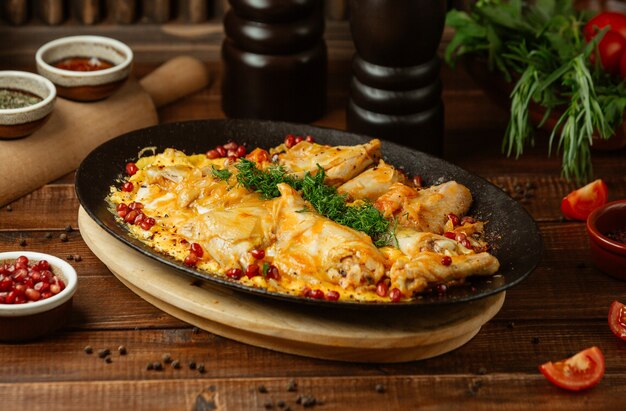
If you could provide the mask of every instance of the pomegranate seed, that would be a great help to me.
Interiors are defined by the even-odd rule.
[[[26,298],[31,301],[38,301],[41,297],[41,293],[38,291],[37,291],[32,288],[28,288],[25,293]]]
[[[16,259],[15,264],[16,266],[19,265],[26,267],[28,266],[29,262],[28,258],[25,256],[20,256]]]
[[[144,212],[138,211],[137,216],[133,221],[133,224],[138,225],[144,220],[145,216],[146,215],[142,213]]]
[[[273,265],[270,265],[267,271],[266,276],[267,279],[271,279],[278,280],[280,276],[279,273],[279,271],[277,267]]]
[[[456,239],[456,234],[453,232],[445,232],[444,235],[447,238],[454,240]]]
[[[290,135],[287,135],[284,141],[285,146],[288,148],[292,148],[295,144],[295,138],[292,134],[288,134]]]
[[[14,282],[13,281],[10,277],[6,277],[0,281],[0,291],[4,292],[9,291],[10,291],[13,286]]]
[[[38,282],[34,284],[33,288],[38,291],[43,292],[48,291],[50,287],[50,284],[46,282]]]
[[[23,283],[28,275],[28,270],[24,268],[21,268],[16,270],[12,276],[14,281],[19,283]]]
[[[122,218],[125,218],[128,212],[128,208],[125,209],[117,211],[118,216]]]
[[[65,289],[65,283],[60,278],[56,277],[55,277],[57,285],[59,286],[61,290]]]
[[[316,290],[309,290],[305,295],[306,297],[316,299],[323,299],[324,297],[324,293],[323,291],[319,289],[314,289]]]
[[[131,192],[134,190],[134,186],[132,182],[125,182],[122,187],[122,191],[127,192]]]
[[[128,223],[133,223],[138,214],[138,211],[134,210],[132,210],[124,217],[124,221]]]
[[[220,158],[221,157],[225,157],[227,152],[227,151],[223,146],[219,146],[215,148]]]
[[[155,222],[154,218],[145,218],[140,224],[140,226],[143,230],[148,231],[150,230],[155,223],[156,221]]]
[[[144,205],[140,202],[131,202],[128,206],[129,209],[134,210],[140,210],[144,208]]]
[[[389,295],[391,302],[395,303],[400,301],[403,297],[403,295],[401,291],[397,288],[393,288],[389,293]]]
[[[194,253],[199,257],[201,258],[203,256],[204,252],[203,248],[202,247],[199,243],[192,243],[190,246],[190,251]]]
[[[14,304],[17,296],[17,293],[13,290],[8,293],[5,299],[5,302],[8,304]]]
[[[228,150],[227,151],[227,155],[229,158],[232,157],[238,157],[237,154],[237,150],[235,149],[230,149]]]
[[[42,296],[43,299],[50,298],[52,295],[53,294],[49,291],[45,291],[47,292],[42,292],[41,296]]]
[[[27,277],[23,283],[27,288],[32,288],[34,284],[32,278],[28,277],[28,279]]]
[[[245,146],[241,145],[236,149],[236,154],[238,157],[242,157],[246,155],[246,151],[247,151]]]
[[[443,256],[441,259],[441,264],[445,266],[447,266],[451,265],[452,261],[452,258],[449,256]]]
[[[259,275],[260,273],[260,269],[258,265],[256,264],[249,264],[247,268],[245,274],[248,278],[252,278]]]
[[[51,269],[50,268],[50,266],[47,260],[40,260],[32,267],[38,271],[47,270]]]
[[[227,150],[235,150],[237,149],[239,145],[235,142],[234,141],[230,141],[226,144],[222,146]]]
[[[250,251],[251,254],[254,258],[259,260],[264,258],[265,256],[265,251],[262,249],[252,249],[254,250]]]
[[[30,276],[30,277],[34,282],[38,282],[41,278],[41,275],[39,271],[33,271]]]
[[[467,237],[465,233],[459,232],[461,233],[457,233],[455,236],[456,241],[461,242],[467,239]]]
[[[198,261],[198,257],[195,253],[191,252],[186,256],[184,260],[184,264],[188,266],[194,266],[196,265]]]
[[[237,268],[232,268],[226,271],[226,275],[230,278],[237,280],[238,280],[243,276],[243,272],[241,269]]]
[[[238,157],[234,155],[230,156],[228,158],[229,163],[233,163],[237,161]]]
[[[126,169],[126,173],[130,176],[133,176],[138,170],[138,169],[137,165],[133,162],[129,162],[128,164],[127,162],[125,169]]]
[[[447,215],[448,219],[452,222],[453,226],[458,226],[459,224],[459,218],[456,214],[452,213],[451,213]]]
[[[376,294],[381,297],[383,297],[387,296],[388,292],[388,285],[384,280],[380,280],[382,281],[379,281],[376,287]]]
[[[435,288],[436,292],[439,294],[444,294],[446,293],[448,289],[447,285],[443,284],[438,284]]]
[[[27,288],[24,284],[15,284],[13,291],[15,291],[17,295],[24,295],[25,292]]]
[[[61,291],[61,287],[57,284],[51,284],[50,287],[50,292],[53,294],[57,294]]]
[[[27,302],[26,297],[22,295],[17,295],[15,298],[14,304],[22,304],[26,302]]]
[[[467,224],[471,224],[475,223],[475,219],[469,216],[464,216],[461,220],[461,225]]]
[[[315,141],[313,137],[314,136],[309,135],[307,137],[306,135],[305,141],[312,143],[316,142]]]
[[[301,136],[296,136],[294,142],[296,144],[300,143],[300,142],[304,141],[304,138]]]
[[[473,249],[473,248],[470,241],[467,239],[463,240],[462,239],[461,243],[465,248],[469,249]]]
[[[126,203],[121,203],[116,206],[116,211],[124,211],[128,210],[128,205],[124,204]]]
[[[42,281],[49,283],[51,282],[54,276],[52,272],[48,270],[45,270],[41,272],[42,277]]]
[[[340,297],[340,296],[339,292],[332,290],[326,293],[325,299],[329,301],[338,301]]]
[[[213,149],[206,152],[206,155],[208,159],[216,159],[220,157],[221,157],[217,150]]]

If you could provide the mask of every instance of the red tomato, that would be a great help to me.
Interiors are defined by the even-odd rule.
[[[606,203],[608,198],[608,189],[605,183],[600,178],[577,190],[570,193],[562,200],[561,206],[561,210],[564,216],[570,219],[575,219],[585,221],[592,211]]]
[[[626,40],[626,15],[621,13],[613,12],[604,12],[597,15],[586,24],[583,30],[585,37],[587,41],[591,40],[597,32],[607,26],[611,25],[610,31],[618,33]]]
[[[604,36],[598,45],[598,50],[603,68],[605,72],[615,75],[620,74],[620,63],[626,49],[626,39],[617,33],[609,30]],[[595,53],[591,55],[591,62],[595,64]]]
[[[621,339],[626,341],[626,306],[618,301],[614,301],[610,307],[608,319],[609,325],[613,333]]]
[[[584,350],[567,359],[555,363],[549,362],[541,365],[539,369],[544,376],[551,382],[559,387],[569,390],[577,391],[589,388],[595,386],[604,375],[605,367],[604,357],[600,349],[595,346]]]

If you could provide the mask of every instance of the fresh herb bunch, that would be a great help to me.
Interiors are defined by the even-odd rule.
[[[593,175],[590,150],[594,133],[607,140],[622,123],[623,112],[626,108],[626,88],[621,79],[615,79],[602,70],[599,56],[595,56],[596,64],[592,64],[590,56],[596,52],[597,45],[607,30],[602,30],[587,44],[582,29],[588,17],[585,13],[575,11],[572,0],[537,0],[531,3],[523,0],[478,0],[468,12],[453,10],[447,14],[446,24],[457,30],[445,53],[446,62],[453,65],[457,57],[468,54],[486,58],[489,70],[501,72],[507,81],[516,81],[511,97],[511,116],[503,142],[503,152],[518,157],[528,143],[533,143],[533,129],[528,116],[529,105],[533,102],[547,110],[539,126],[546,121],[552,112],[561,114],[550,136],[550,152],[558,136],[557,152],[562,150],[562,173],[567,180],[573,178],[580,183],[589,180]]]
[[[239,183],[248,190],[258,192],[265,198],[269,199],[279,197],[280,193],[277,187],[278,183],[286,183],[296,190],[302,191],[302,197],[310,203],[318,213],[338,223],[366,233],[371,237],[375,245],[379,247],[390,243],[394,236],[395,229],[391,227],[390,221],[385,218],[371,203],[365,202],[358,205],[347,205],[346,196],[338,193],[334,187],[329,186],[324,183],[325,175],[324,169],[318,166],[318,172],[314,175],[308,173],[301,179],[288,175],[282,166],[270,166],[267,171],[260,170],[253,161],[242,159],[234,166],[238,169],[237,178]]]

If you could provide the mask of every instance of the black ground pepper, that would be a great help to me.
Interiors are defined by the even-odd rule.
[[[386,391],[386,389],[384,385],[380,383],[379,383],[375,385],[375,391],[378,393],[385,393]]]
[[[189,369],[193,370],[196,369],[196,362],[192,360],[193,361],[190,361],[188,365]]]
[[[63,233],[59,235],[59,239],[63,242],[67,242],[68,241],[68,237],[67,234]]]
[[[118,347],[118,351],[120,355],[125,355],[127,354],[127,350],[125,346],[121,345]]]
[[[83,349],[86,354],[91,354],[93,353],[93,349],[92,347],[88,345],[89,346],[85,346],[84,349]]]
[[[292,392],[296,391],[297,389],[297,384],[295,380],[294,379],[290,379],[287,385],[287,391]]]
[[[259,393],[268,393],[268,390],[265,385],[262,384],[258,386],[257,389]]]
[[[98,357],[100,358],[104,358],[110,355],[110,350],[107,348],[106,348],[98,351]]]

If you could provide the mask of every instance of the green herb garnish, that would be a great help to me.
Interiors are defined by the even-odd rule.
[[[538,0],[531,2],[520,0],[478,0],[468,12],[452,10],[448,13],[446,23],[457,31],[445,52],[446,61],[452,65],[458,56],[469,54],[485,59],[490,70],[501,72],[507,81],[516,81],[511,97],[511,118],[504,137],[503,150],[509,155],[521,156],[525,145],[533,143],[533,130],[528,114],[529,106],[536,103],[546,111],[540,125],[546,121],[551,113],[558,113],[558,119],[550,137],[550,152],[556,143],[556,152],[562,152],[562,173],[567,180],[574,178],[579,184],[592,178],[590,146],[595,132],[603,139],[609,139],[622,123],[622,116],[626,106],[626,88],[621,79],[613,78],[604,72],[600,64],[591,64],[589,56],[597,51],[597,45],[607,30],[601,30],[589,44],[585,41],[582,30],[588,15],[574,9],[572,0]]]
[[[325,172],[318,164],[318,172],[314,175],[307,173],[303,179],[287,175],[286,171],[280,166],[270,166],[267,171],[259,170],[251,160],[242,159],[235,166],[238,170],[237,179],[240,184],[249,190],[258,192],[266,199],[279,197],[280,193],[277,187],[278,183],[286,183],[295,189],[301,191],[304,199],[310,202],[318,213],[338,223],[368,234],[378,247],[389,244],[394,235],[395,229],[390,231],[390,222],[370,203],[366,202],[353,206],[347,204],[345,195],[338,194],[334,187],[324,184]]]
[[[223,181],[227,180],[231,177],[232,173],[227,169],[221,169],[223,170],[218,169],[213,165],[212,164],[212,169],[211,171],[213,176],[218,179]]]

